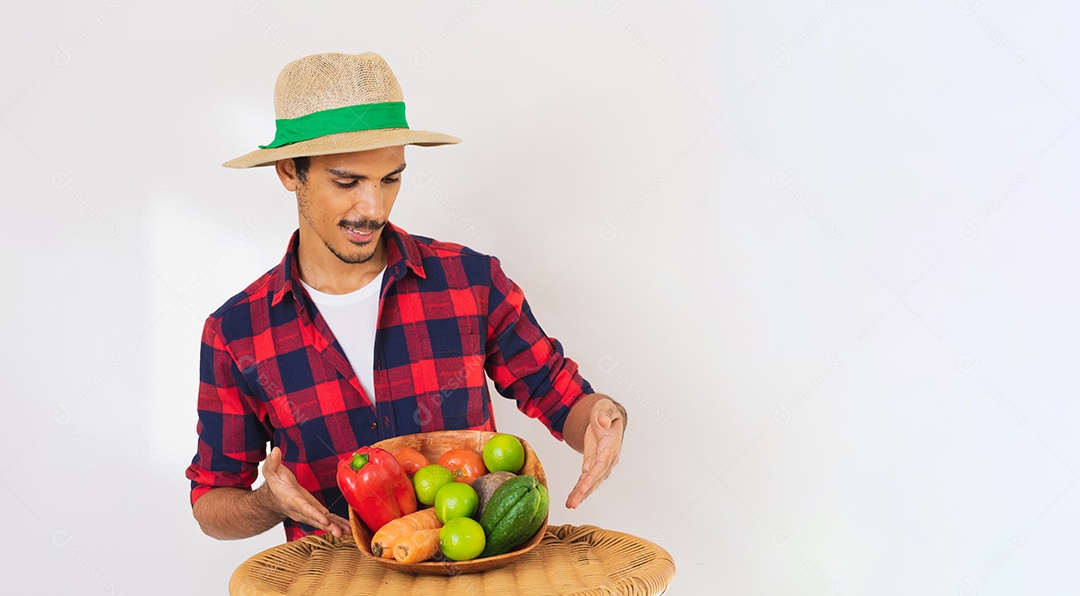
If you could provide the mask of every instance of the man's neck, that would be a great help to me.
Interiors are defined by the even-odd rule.
[[[305,236],[301,230],[298,252],[298,265],[300,277],[303,281],[320,292],[328,294],[346,294],[360,289],[375,279],[386,266],[387,260],[385,245],[385,233],[380,236],[375,254],[370,260],[364,263],[352,264],[341,261],[324,246],[317,236],[305,244]]]

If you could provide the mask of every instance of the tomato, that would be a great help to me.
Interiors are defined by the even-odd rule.
[[[415,449],[407,447],[398,450],[393,453],[394,457],[404,469],[409,476],[415,475],[416,471],[430,463],[424,455]]]
[[[474,480],[488,473],[483,458],[478,452],[470,449],[461,448],[447,451],[440,456],[436,463],[452,471],[455,481],[462,482],[471,485]]]

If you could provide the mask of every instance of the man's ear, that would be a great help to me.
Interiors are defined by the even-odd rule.
[[[278,160],[275,165],[275,169],[283,185],[288,191],[293,192],[297,191],[301,185],[301,183],[297,175],[294,160],[291,158]]]

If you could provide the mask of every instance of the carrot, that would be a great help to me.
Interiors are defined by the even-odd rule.
[[[402,563],[417,563],[425,561],[433,557],[440,547],[440,528],[424,529],[409,534],[397,542],[393,550],[394,559]]]
[[[434,508],[426,508],[388,522],[377,531],[372,538],[371,549],[374,555],[389,559],[394,557],[394,545],[404,537],[419,530],[434,529],[440,528],[442,524],[437,518]]]

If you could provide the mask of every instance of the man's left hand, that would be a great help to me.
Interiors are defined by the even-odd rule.
[[[582,473],[577,483],[569,495],[566,504],[566,508],[575,508],[597,488],[608,476],[614,467],[618,463],[625,429],[625,415],[618,405],[610,399],[604,398],[592,404],[588,422],[583,435],[583,458]]]

